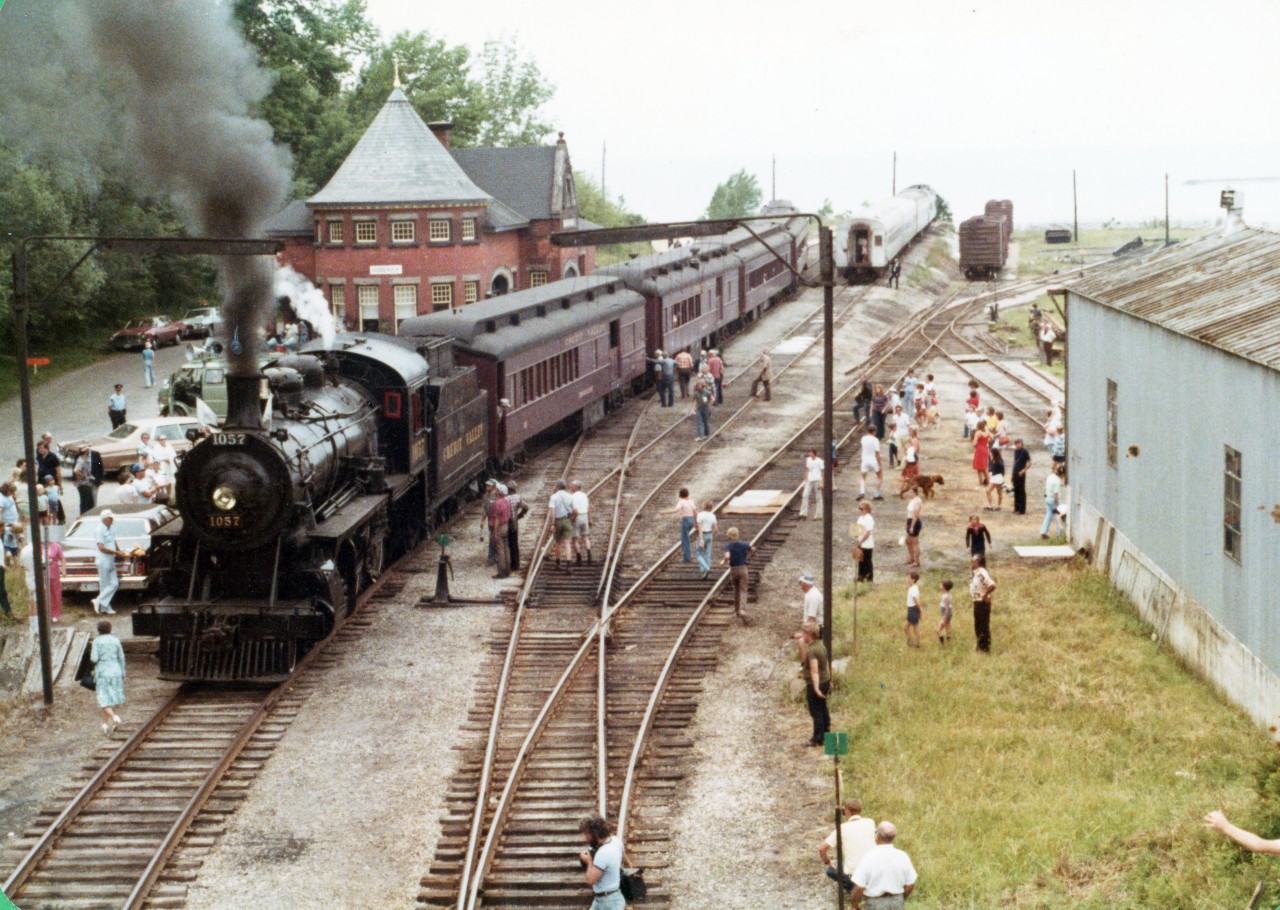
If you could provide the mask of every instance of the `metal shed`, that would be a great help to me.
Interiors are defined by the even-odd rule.
[[[1274,577],[1280,562],[1280,423],[1275,418],[1275,402],[1280,400],[1280,234],[1248,229],[1168,248],[1098,269],[1067,288],[1067,328],[1072,357],[1067,379],[1067,432],[1072,541],[1091,549],[1093,557],[1184,658],[1211,679],[1265,727],[1280,727],[1280,592]]]

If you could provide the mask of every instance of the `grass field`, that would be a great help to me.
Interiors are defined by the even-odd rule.
[[[993,618],[993,654],[975,653],[966,572],[927,572],[921,583],[926,608],[922,649],[907,649],[902,633],[906,587],[896,580],[858,597],[859,648],[831,706],[851,740],[845,787],[862,798],[870,816],[893,820],[922,877],[910,904],[923,908],[1243,908],[1257,880],[1275,876],[1274,863],[1245,854],[1199,824],[1204,812],[1219,806],[1240,823],[1280,823],[1260,811],[1256,783],[1278,767],[1275,749],[1255,727],[1153,642],[1146,627],[1100,574],[1078,564],[1049,568],[1002,564],[992,570],[998,583]],[[933,635],[943,574],[956,581],[956,637],[944,649]],[[848,653],[852,624],[849,591],[838,599],[836,656]],[[1264,906],[1275,906],[1277,889],[1269,887]]]
[[[1149,243],[1164,243],[1164,227],[1086,227],[1081,230],[1079,243],[1049,245],[1044,243],[1044,227],[1015,231],[1012,239],[1019,244],[1018,278],[1046,274],[1066,269],[1082,261],[1091,262],[1104,258],[1109,258],[1114,250],[1138,237]],[[1172,227],[1170,233],[1171,239],[1182,241],[1202,235],[1207,229]]]
[[[33,357],[48,357],[51,361],[50,365],[38,368],[38,373],[32,376],[33,386],[67,372],[92,364],[103,357],[105,349],[76,344],[56,351],[41,350],[32,352]],[[11,354],[0,354],[0,402],[7,401],[18,396],[20,388],[20,381],[16,366],[17,358]]]

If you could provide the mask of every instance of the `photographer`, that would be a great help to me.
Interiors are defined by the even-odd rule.
[[[585,879],[593,888],[594,898],[589,910],[624,910],[626,904],[620,889],[622,868],[624,864],[624,848],[619,840],[612,836],[608,824],[598,813],[582,818],[580,829],[589,848],[580,852],[579,859],[585,870]]]

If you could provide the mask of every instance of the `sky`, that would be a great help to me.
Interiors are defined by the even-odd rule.
[[[772,157],[777,159],[777,195],[811,211],[829,199],[839,212],[891,195],[896,150],[898,187],[927,182],[946,198],[958,219],[979,213],[989,198],[1013,199],[1016,224],[1071,222],[1073,167],[1078,173],[1080,222],[1137,221],[1164,216],[1164,173],[1170,173],[1171,218],[1184,223],[1215,220],[1221,183],[1187,186],[1188,179],[1277,177],[1277,182],[1232,183],[1243,194],[1245,222],[1280,226],[1280,117],[1275,116],[1280,83],[1280,4],[1273,0],[1124,0],[905,0],[767,3],[754,0],[618,4],[572,0],[424,3],[420,0],[368,0],[369,16],[385,35],[420,30],[476,49],[489,38],[516,39],[556,88],[544,111],[565,134],[575,169],[599,178],[605,143],[607,192],[650,220],[675,220],[701,215],[717,183],[744,167],[770,197]]]

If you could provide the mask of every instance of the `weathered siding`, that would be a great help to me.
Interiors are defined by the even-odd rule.
[[[1136,603],[1182,655],[1269,728],[1280,724],[1280,522],[1271,513],[1280,506],[1280,373],[1071,294],[1068,313],[1071,359],[1067,383],[1068,449],[1072,541],[1095,548],[1095,560]],[[1242,560],[1238,563],[1224,553],[1224,447],[1228,445],[1242,453]],[[1117,382],[1118,464],[1107,465],[1106,380]]]

